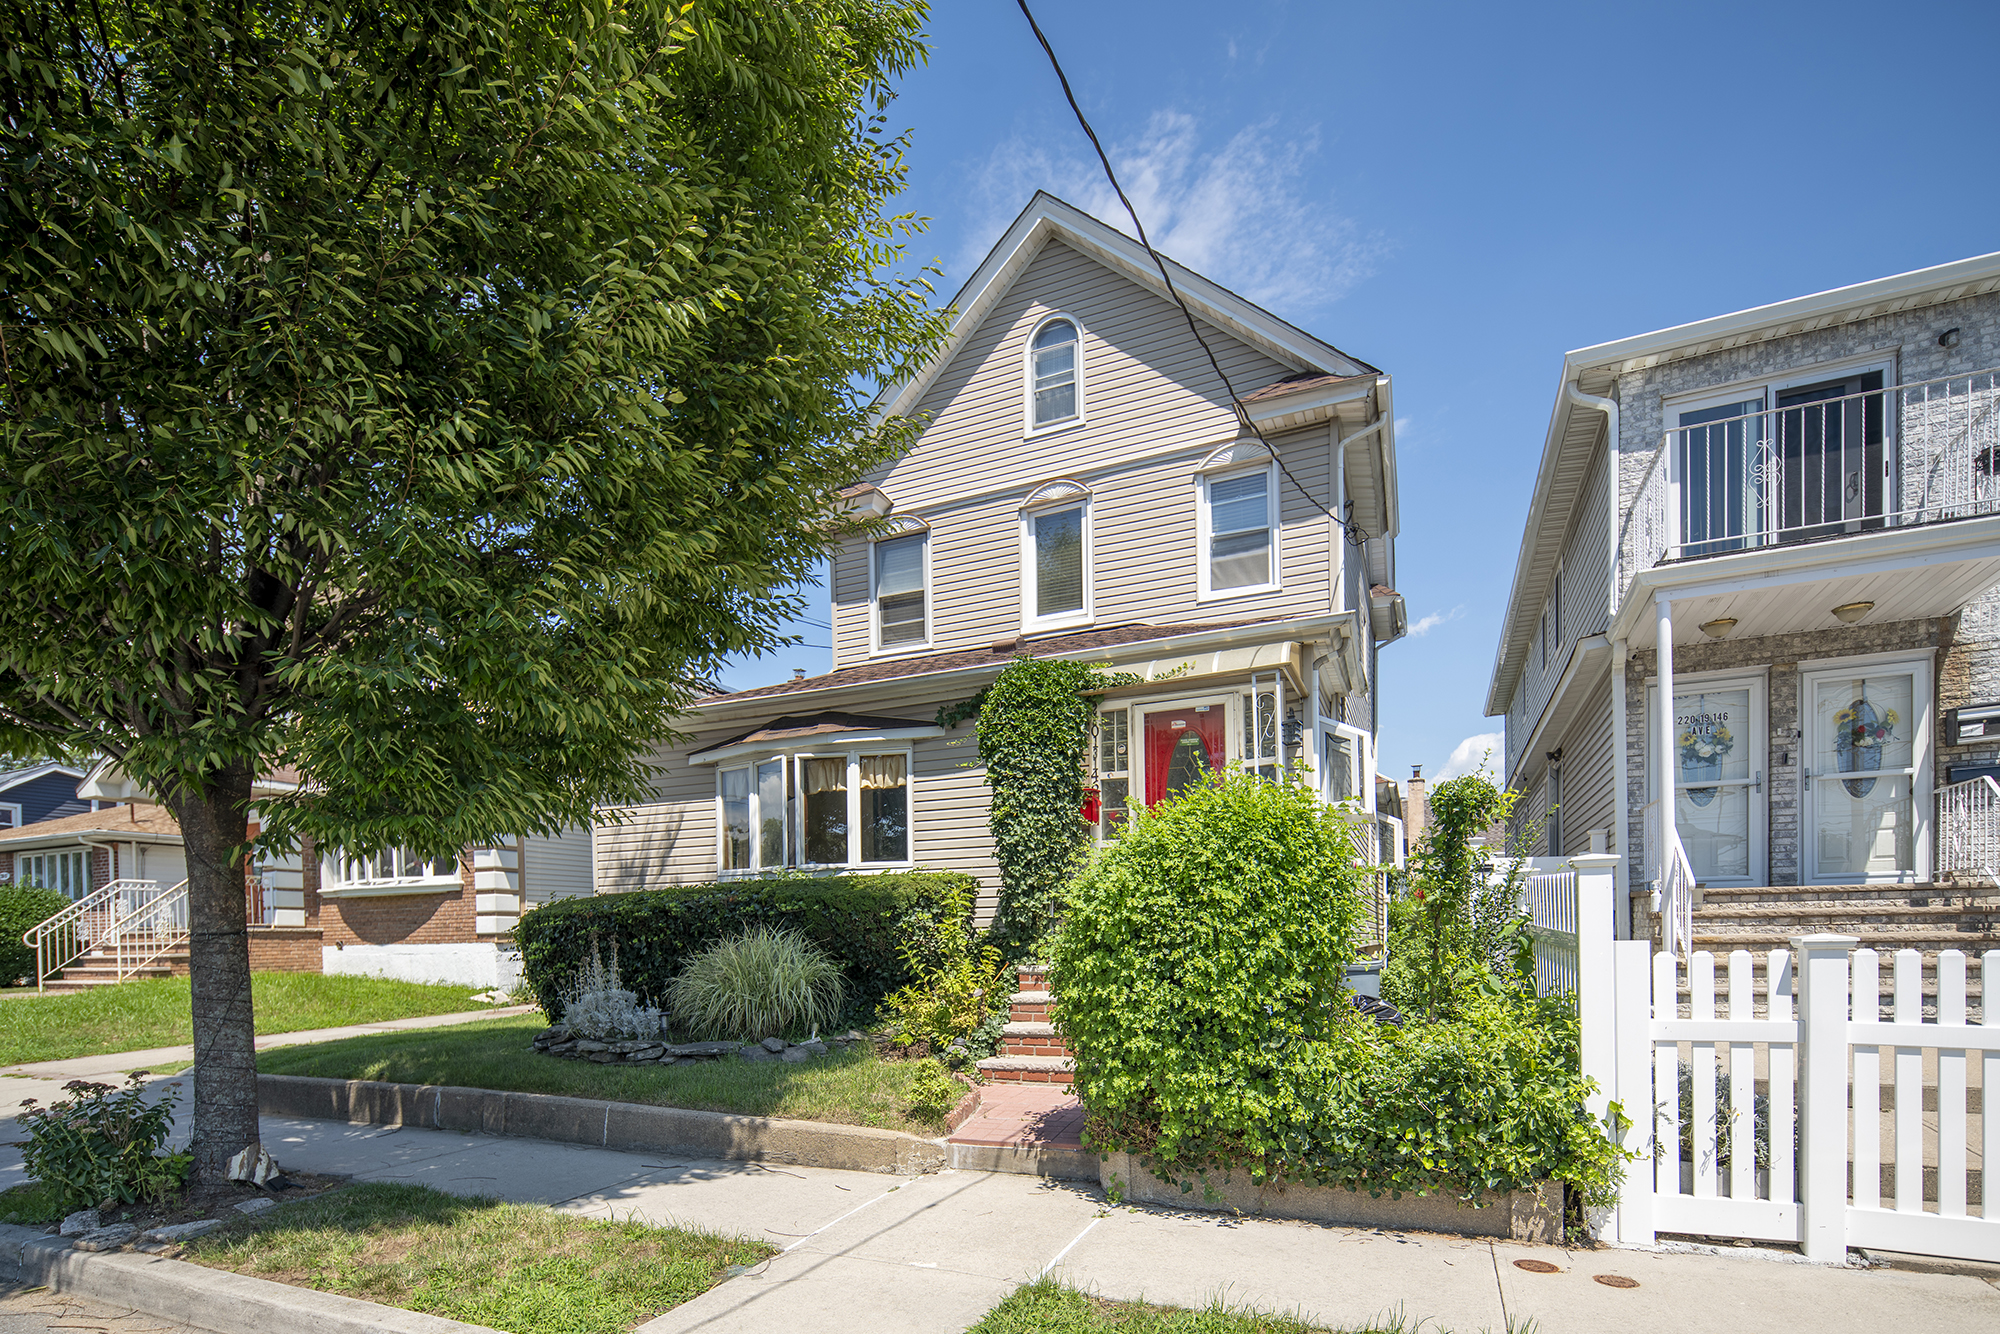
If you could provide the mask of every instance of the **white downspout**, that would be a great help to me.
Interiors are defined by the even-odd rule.
[[[1614,399],[1589,394],[1581,391],[1574,382],[1564,382],[1565,397],[1574,405],[1604,413],[1607,420],[1608,447],[1607,470],[1607,554],[1610,567],[1607,571],[1607,616],[1615,619],[1620,594],[1619,575],[1621,564],[1618,523],[1620,482],[1618,465],[1620,425],[1619,407]]]

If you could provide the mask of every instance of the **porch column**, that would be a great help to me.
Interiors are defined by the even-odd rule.
[[[1656,595],[1657,631],[1657,670],[1659,706],[1655,727],[1654,747],[1655,783],[1660,810],[1659,831],[1660,847],[1651,850],[1651,861],[1657,872],[1655,895],[1664,890],[1664,880],[1677,839],[1675,819],[1674,728],[1674,688],[1671,601],[1666,595]],[[1668,906],[1662,901],[1659,905],[1663,912]]]

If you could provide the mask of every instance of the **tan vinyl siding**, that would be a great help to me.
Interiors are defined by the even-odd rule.
[[[537,905],[559,898],[586,896],[593,894],[593,866],[592,831],[588,828],[572,828],[553,838],[530,835],[521,840],[524,895],[528,904]]]
[[[688,763],[686,755],[785,712],[782,702],[773,701],[766,716],[726,721],[690,720],[682,725],[692,740],[654,755],[656,802],[628,809],[624,825],[600,824],[596,831],[597,887],[604,893],[713,881],[719,876],[716,818],[716,766]],[[988,801],[974,726],[962,724],[946,735],[883,743],[881,750],[911,750],[912,863],[920,868],[963,872],[977,878],[976,915],[981,927],[990,920],[998,893],[998,871],[988,827]],[[853,705],[862,712],[923,722],[934,716],[941,705],[954,702],[978,688],[977,683],[964,689],[937,687]],[[836,736],[793,749],[844,750]]]
[[[1172,305],[1059,242],[1052,242],[1036,257],[932,386],[919,408],[933,419],[916,448],[869,478],[893,499],[896,515],[924,519],[931,530],[932,652],[984,645],[1022,632],[1019,506],[1038,485],[1062,478],[1090,487],[1096,624],[1244,619],[1327,607],[1328,430],[1322,427],[1292,433],[1280,445],[1288,469],[1315,494],[1308,500],[1280,476],[1284,593],[1196,603],[1195,466],[1238,434],[1234,416],[1202,353]],[[1023,438],[1023,357],[1030,332],[1058,310],[1077,319],[1083,331],[1084,424]],[[854,540],[835,553],[832,580],[837,668],[863,659],[870,643],[866,543]],[[1239,393],[1270,383],[1299,368],[1283,366],[1216,329],[1204,329]]]
[[[1594,829],[1612,830],[1615,817],[1615,752],[1613,730],[1611,681],[1609,675],[1592,694],[1575,727],[1563,742],[1561,831],[1563,847],[1553,855],[1572,856],[1589,852],[1589,830]],[[1610,835],[1612,851],[1617,849],[1615,830]]]
[[[715,778],[713,768],[687,765],[685,754],[725,734],[719,728],[709,740],[696,740],[684,746],[659,750],[654,756],[656,801],[625,810],[622,823],[599,823],[596,829],[596,886],[600,892],[619,892],[713,879],[717,871]]]

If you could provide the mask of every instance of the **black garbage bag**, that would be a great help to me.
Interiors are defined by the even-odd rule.
[[[1397,1007],[1377,997],[1357,993],[1351,996],[1353,1006],[1364,1015],[1378,1023],[1401,1027],[1405,1024],[1405,1017]]]

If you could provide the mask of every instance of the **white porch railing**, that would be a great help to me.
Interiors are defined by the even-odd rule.
[[[1938,828],[1938,873],[1960,878],[1975,878],[2000,885],[2000,784],[1989,776],[1942,787],[1937,794]]]
[[[1645,807],[1645,850],[1649,878],[1653,892],[1653,910],[1662,916],[1662,951],[1679,956],[1685,955],[1692,946],[1692,915],[1696,883],[1690,862],[1676,830],[1670,847],[1662,829],[1662,805],[1656,800]]]
[[[2000,368],[1735,415],[1667,430],[1633,505],[1628,536],[1634,567],[1620,571],[1621,586],[1640,570],[1665,560],[1707,556],[1777,544],[2000,512]]]
[[[36,985],[41,991],[49,978],[92,951],[103,951],[114,965],[121,982],[189,938],[187,881],[165,888],[151,880],[125,879],[112,882],[73,903],[23,935],[23,943],[36,953]]]

